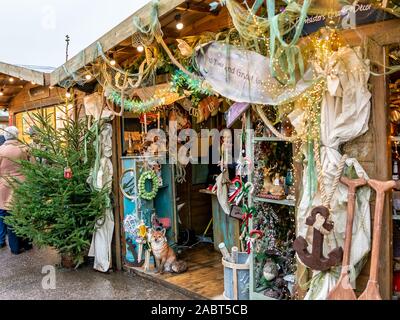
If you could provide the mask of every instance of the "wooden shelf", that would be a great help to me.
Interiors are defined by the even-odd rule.
[[[270,199],[258,197],[256,197],[255,196],[254,201],[260,202],[264,202],[273,204],[277,204],[289,206],[295,206],[295,201],[293,200],[289,200],[285,199],[281,200]]]
[[[213,191],[211,191],[207,189],[200,189],[199,192],[202,193],[211,195],[215,195],[215,196],[218,194],[211,192]]]
[[[253,139],[253,143],[260,142],[290,142],[283,139],[276,137],[254,137]]]

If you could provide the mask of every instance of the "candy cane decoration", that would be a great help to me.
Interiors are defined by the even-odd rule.
[[[235,199],[240,193],[242,189],[242,182],[240,178],[238,177],[236,177],[232,180],[232,184],[234,184],[236,188],[235,189],[231,194],[229,197],[228,202],[231,203],[235,200]]]

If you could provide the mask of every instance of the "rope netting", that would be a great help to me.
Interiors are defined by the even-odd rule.
[[[153,0],[151,9],[148,18],[141,20],[138,16],[133,17],[132,23],[136,31],[132,37],[132,47],[143,46],[144,54],[137,58],[136,64],[128,69],[119,68],[104,52],[101,43],[96,43],[99,57],[91,66],[80,72],[70,72],[64,64],[63,70],[69,77],[60,84],[66,88],[76,85],[83,86],[94,77],[108,95],[117,92],[123,106],[125,97],[132,97],[134,90],[143,87],[150,87],[155,85],[157,68],[166,63],[171,64],[191,78],[201,82],[205,80],[195,72],[196,68],[194,60],[199,45],[211,41],[224,41],[250,50],[254,50],[262,54],[270,57],[271,74],[279,80],[282,84],[291,85],[295,83],[298,73],[302,75],[306,66],[303,60],[303,51],[298,44],[308,14],[330,14],[335,12],[337,4],[333,4],[331,0],[325,1],[323,6],[311,5],[311,0],[297,1],[288,1],[284,7],[275,7],[275,1],[258,0],[250,7],[245,0],[243,3],[236,0],[218,0],[217,5],[226,6],[232,20],[233,28],[216,34],[210,33],[203,35],[178,39],[178,49],[174,53],[163,39],[163,34],[158,14],[160,0]],[[391,67],[385,66],[385,73],[397,71]],[[87,74],[91,75],[88,81]],[[85,57],[82,52],[83,62]],[[264,6],[266,10],[260,10]]]

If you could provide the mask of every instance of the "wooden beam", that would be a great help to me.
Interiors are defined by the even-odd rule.
[[[182,6],[176,8],[176,10],[180,11],[184,11],[198,13],[202,13],[209,14],[218,15],[220,9],[219,6],[216,10],[212,11],[210,10],[211,8],[208,4],[196,3],[190,3],[189,1],[185,1],[187,2]]]
[[[34,82],[40,85],[45,85],[45,80],[44,73],[26,68],[13,65],[1,62],[0,63],[0,73],[13,77],[20,78],[26,81],[33,82]]]
[[[50,85],[53,86],[58,84],[64,80],[70,77],[70,75],[76,72],[88,64],[94,62],[100,55],[97,46],[98,41],[101,45],[104,52],[108,51],[137,32],[136,27],[132,24],[133,17],[139,17],[146,26],[150,23],[150,12],[152,7],[152,3],[148,3],[106,34],[79,53],[68,61],[62,66],[53,71],[50,76]],[[184,4],[185,0],[161,0],[159,6],[159,16],[161,17],[167,14],[173,10],[178,6]],[[65,67],[68,73],[66,73],[63,67]]]
[[[362,43],[367,37],[373,40],[381,46],[387,45],[400,42],[400,19],[392,19],[390,20],[359,26],[355,29],[349,29],[341,31],[340,33],[346,40],[352,46],[361,45]]]

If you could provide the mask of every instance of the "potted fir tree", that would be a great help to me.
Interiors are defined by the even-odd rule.
[[[62,128],[54,128],[49,118],[39,114],[34,116],[34,123],[33,130],[35,134],[33,142],[27,145],[31,159],[27,161],[21,161],[21,170],[26,179],[22,182],[13,181],[14,195],[12,206],[12,214],[5,221],[14,228],[17,235],[30,239],[38,246],[50,246],[56,248],[62,257],[62,263],[65,268],[77,267],[82,263],[90,245],[92,235],[95,230],[98,219],[102,217],[109,202],[106,190],[97,191],[90,187],[87,180],[96,158],[96,151],[93,145],[95,134],[88,129],[86,119],[66,119]]]

